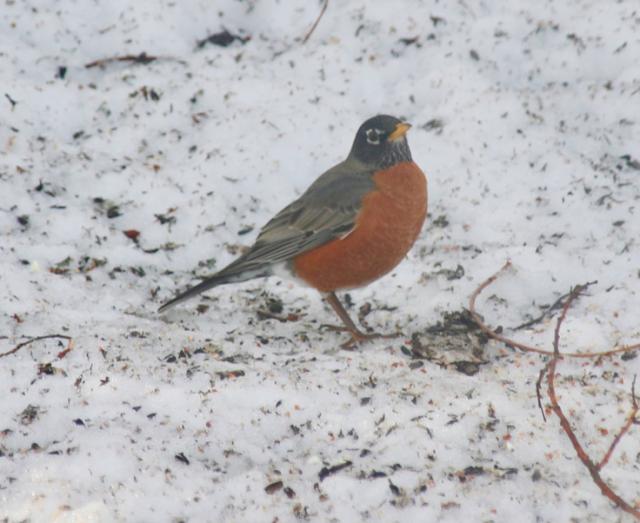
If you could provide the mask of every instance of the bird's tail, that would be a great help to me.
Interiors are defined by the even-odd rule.
[[[249,266],[245,263],[236,263],[241,260],[238,260],[217,273],[198,284],[177,295],[172,299],[162,305],[158,310],[159,314],[171,308],[212,288],[223,284],[240,282],[255,278],[268,276],[272,273],[270,265],[259,265],[253,264]]]

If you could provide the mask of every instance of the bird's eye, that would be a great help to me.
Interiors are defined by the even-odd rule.
[[[380,137],[383,133],[384,132],[378,129],[372,128],[373,129],[368,129],[366,132],[366,138],[368,143],[374,145],[379,145],[380,143]]]

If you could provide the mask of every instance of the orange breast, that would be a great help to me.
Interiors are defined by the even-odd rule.
[[[376,190],[363,197],[362,208],[357,217],[355,228],[345,238],[332,241],[297,257],[293,261],[293,268],[296,274],[310,285],[324,292],[361,287],[379,278],[393,269],[405,256],[419,235],[427,213],[427,189],[426,176],[414,162],[404,162],[374,175]]]

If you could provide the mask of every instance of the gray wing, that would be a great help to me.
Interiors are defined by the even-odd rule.
[[[373,172],[355,160],[347,159],[319,177],[300,198],[286,207],[263,227],[253,247],[245,254],[218,272],[195,286],[188,289],[160,307],[160,313],[215,286],[271,275],[272,264],[289,260],[296,256],[346,234],[354,228],[364,195],[376,187],[372,178]]]
[[[239,260],[246,263],[271,264],[288,260],[296,256],[346,234],[353,229],[364,196],[375,187],[371,171],[358,162],[348,159],[326,172],[311,185],[302,196],[282,210],[263,227],[253,247]]]

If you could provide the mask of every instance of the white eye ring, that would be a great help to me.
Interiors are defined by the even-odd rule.
[[[379,145],[380,143],[380,136],[385,133],[384,132],[378,129],[373,128],[371,129],[367,129],[366,133],[366,138],[368,143],[374,145]]]

